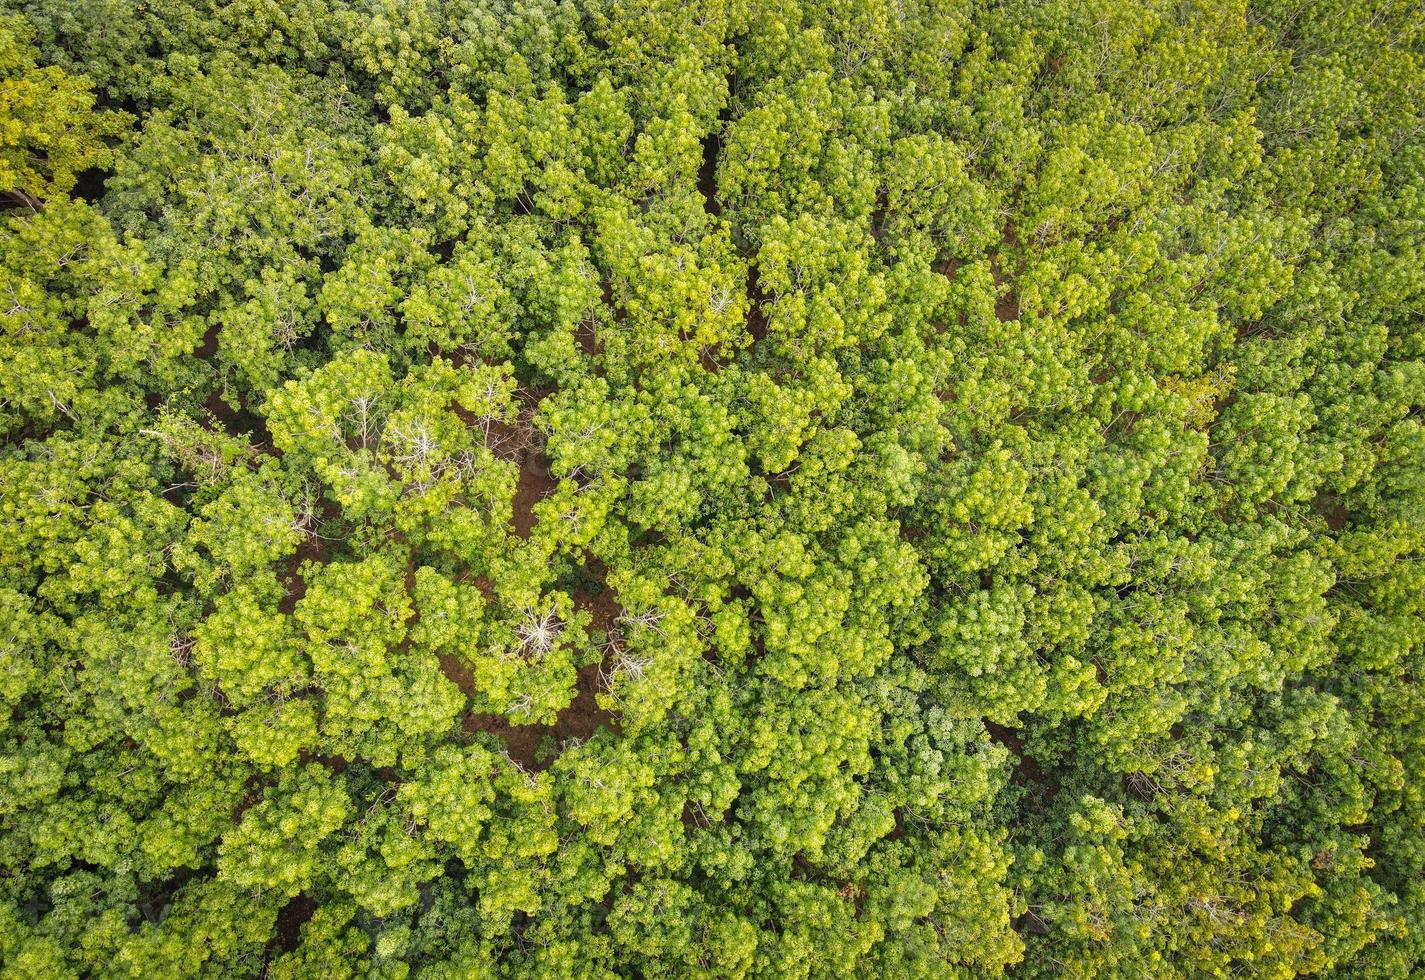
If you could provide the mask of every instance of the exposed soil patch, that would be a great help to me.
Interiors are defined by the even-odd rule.
[[[550,472],[551,462],[543,449],[543,436],[533,421],[542,393],[528,393],[528,399],[515,422],[509,423],[496,419],[477,419],[460,410],[456,411],[467,425],[484,430],[486,446],[499,457],[517,463],[519,467],[518,483],[512,505],[512,521],[515,533],[519,538],[527,538],[535,525],[534,505],[557,489],[558,482]]]
[[[1002,258],[1014,258],[997,252],[991,258],[991,269],[996,287],[1008,287],[1003,294],[999,296],[996,302],[996,317],[1002,321],[1018,320],[1020,316],[1020,306],[1017,294],[1011,282],[1011,275],[1004,270]],[[1017,248],[1019,244],[1018,234],[1013,222],[1007,222],[1002,230],[1002,245],[1010,249]]]
[[[591,629],[603,631],[607,634],[612,634],[616,623],[624,612],[613,591],[606,583],[607,568],[598,558],[589,557],[585,563],[585,571],[601,586],[594,592],[580,590],[575,592],[573,596],[575,603],[579,608],[587,610],[591,615]]]
[[[996,316],[1000,321],[1011,321],[1020,319],[1020,308],[1017,296],[1013,290],[1009,290],[997,298],[995,310]]]
[[[249,411],[240,401],[237,409],[224,399],[221,392],[215,391],[205,400],[204,407],[216,424],[218,433],[248,439],[250,450],[277,456],[281,455],[272,445],[263,419]]]
[[[1329,529],[1333,532],[1339,532],[1343,530],[1351,519],[1351,514],[1336,495],[1323,488],[1319,490],[1312,503],[1313,509],[1324,518]]]
[[[896,807],[893,812],[895,824],[891,831],[884,839],[888,841],[895,841],[904,837],[907,831],[904,815],[901,807]]]
[[[305,577],[300,571],[301,559],[295,558],[289,561],[289,571],[284,581],[284,595],[279,601],[277,609],[279,613],[285,616],[293,613],[298,602],[305,597],[307,590],[307,583]]]
[[[500,458],[518,461],[526,449],[534,438],[534,434],[520,421],[508,423],[498,419],[483,419],[474,417],[464,410],[457,407],[456,413],[467,426],[483,430],[485,445]]]
[[[176,895],[185,885],[200,874],[200,870],[190,867],[180,867],[166,880],[149,884],[142,887],[137,907],[146,920],[151,923],[158,923]]]
[[[598,695],[603,689],[604,664],[590,663],[577,668],[574,700],[560,712],[552,725],[514,725],[505,716],[486,712],[470,712],[462,720],[462,730],[468,737],[482,730],[502,739],[510,758],[527,770],[540,771],[548,768],[555,756],[573,742],[585,742],[603,727],[617,734],[619,727],[616,715],[598,704]],[[577,591],[574,595],[575,605],[591,614],[591,628],[612,636],[623,611],[613,591],[604,582],[606,570],[600,561],[590,558],[586,568],[601,586],[596,593]],[[473,697],[478,693],[471,670],[452,655],[443,653],[440,658],[441,671],[468,696]],[[541,757],[539,751],[546,738],[552,740],[556,752]]]
[[[276,949],[283,953],[295,951],[298,945],[301,927],[311,919],[317,907],[315,900],[306,894],[300,894],[288,902],[278,913],[276,923]]]
[[[687,800],[684,804],[681,819],[685,828],[696,828],[700,829],[713,827],[713,823],[700,804],[695,801]]]
[[[222,397],[222,392],[215,389],[204,402],[204,408],[216,423],[218,431],[224,434],[238,436],[266,435],[265,426],[262,420],[247,410],[239,400],[237,407]],[[207,361],[213,360],[218,351],[220,324],[212,323],[208,327],[199,345],[193,352],[192,356]],[[159,401],[148,404],[150,408],[158,408]]]
[[[1005,223],[1002,229],[1001,236],[1003,244],[1012,247],[1018,247],[1020,243],[1017,227],[1014,221],[1010,220]]]
[[[526,770],[543,771],[553,760],[549,758],[538,760],[538,751],[543,738],[552,732],[551,726],[537,725],[515,726],[504,715],[471,712],[462,719],[462,732],[469,737],[482,730],[502,739],[509,757]]]
[[[237,434],[242,428],[239,412],[221,397],[221,393],[216,390],[209,395],[204,404],[204,408],[216,421],[222,431],[228,434]]]
[[[1271,330],[1263,325],[1262,318],[1250,321],[1241,321],[1236,324],[1234,332],[1234,339],[1238,342],[1244,342],[1259,336],[1271,337]]]
[[[601,707],[597,701],[597,694],[603,690],[600,664],[588,664],[578,669],[576,681],[576,695],[574,701],[560,713],[554,726],[555,739],[561,746],[571,740],[586,741],[601,728],[607,728],[617,734],[619,728],[617,720],[613,713]]]
[[[199,345],[193,352],[193,356],[205,360],[211,359],[217,353],[219,336],[221,324],[215,321],[209,325]]]
[[[733,111],[732,99],[733,79],[730,75],[727,79],[728,100],[720,110],[715,128],[705,136],[701,143],[702,154],[697,175],[697,187],[705,201],[705,209],[710,215],[719,216],[722,212],[722,207],[718,197],[718,187],[716,179],[716,169],[721,147],[722,136],[732,119]]]
[[[602,353],[602,344],[597,335],[596,322],[591,318],[586,318],[577,325],[575,332],[575,341],[584,354],[592,357]]]
[[[755,263],[750,263],[748,270],[747,289],[749,304],[747,319],[748,331],[754,341],[761,341],[768,335],[769,326],[764,307],[767,300],[760,287],[760,281]]]
[[[597,320],[593,317],[587,317],[580,321],[575,330],[575,341],[584,354],[592,357],[602,353],[604,345],[598,335]],[[615,309],[613,285],[609,280],[603,280],[601,287],[602,296],[601,301],[604,308],[614,310],[616,316],[622,318],[622,310]]]
[[[1010,283],[1009,278],[1001,269],[998,258],[991,262],[992,274],[997,290],[1002,290],[996,300],[995,313],[997,318],[1002,321],[1018,320],[1020,316],[1020,306],[1016,292]]]
[[[1034,757],[1025,753],[1023,739],[1013,731],[987,719],[983,719],[983,724],[993,740],[1007,748],[1017,758],[1013,780],[1021,785],[1035,789],[1043,794],[1045,801],[1052,799],[1060,791],[1057,783]]]
[[[965,260],[951,257],[944,260],[939,266],[935,267],[936,272],[953,281],[962,267],[966,264]],[[948,322],[938,321],[931,324],[936,334],[944,335],[950,326]],[[957,315],[958,322],[961,327],[967,326],[968,318],[966,310],[962,308]],[[951,400],[942,393],[940,396],[942,400]]]
[[[278,605],[278,611],[289,616],[307,592],[307,582],[301,571],[303,564],[308,561],[320,566],[328,561],[327,548],[328,539],[321,534],[322,528],[340,519],[340,509],[335,503],[325,498],[320,498],[316,505],[316,513],[310,518],[310,525],[296,551],[286,562],[286,573],[283,577],[284,595]]]
[[[523,539],[529,537],[537,520],[533,510],[534,505],[557,490],[558,482],[550,474],[548,458],[541,452],[526,452],[520,464],[519,478],[513,502],[513,522],[515,535]]]
[[[339,755],[327,756],[313,753],[309,750],[303,748],[299,753],[299,760],[305,765],[315,762],[323,766],[332,772],[339,775],[345,772],[351,762],[343,756]]]
[[[440,653],[438,658],[441,671],[444,676],[453,683],[468,697],[473,697],[477,691],[472,669],[452,653]]]
[[[616,717],[597,703],[597,695],[602,688],[600,665],[590,664],[578,669],[576,680],[576,696],[569,706],[561,711],[553,725],[516,725],[503,715],[484,712],[472,712],[465,715],[461,724],[462,732],[469,737],[482,730],[501,739],[510,758],[526,770],[544,771],[570,743],[586,741],[603,727],[617,733],[618,726]],[[467,668],[447,669],[447,658],[441,657],[442,671],[469,693],[471,681]],[[546,738],[552,740],[555,751],[541,756],[540,749]]]
[[[468,570],[460,574],[456,581],[460,584],[472,586],[478,589],[488,601],[495,601],[495,593],[493,583],[486,575],[472,575]]]

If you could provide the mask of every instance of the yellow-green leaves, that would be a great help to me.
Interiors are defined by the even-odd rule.
[[[20,16],[7,14],[0,18],[0,192],[28,207],[37,208],[52,199],[60,202],[73,189],[80,174],[88,169],[107,166],[112,159],[108,141],[122,132],[127,119],[121,114],[94,110],[96,97],[88,78],[68,76],[58,65],[37,66],[30,25]]]
[[[1425,646],[1425,140],[1425,23],[1409,4],[1348,0],[1096,0],[963,4],[901,0],[23,0],[0,24],[0,383],[0,972],[27,976],[468,977],[1414,976],[1425,972],[1421,656]]]

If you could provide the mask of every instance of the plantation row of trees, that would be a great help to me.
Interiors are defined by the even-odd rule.
[[[0,974],[16,977],[890,976],[1411,977],[1425,968],[1425,25],[1408,0],[1069,0],[992,2],[737,0],[0,0],[0,534]]]

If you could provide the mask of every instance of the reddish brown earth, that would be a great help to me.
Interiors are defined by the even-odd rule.
[[[286,573],[283,578],[285,593],[278,606],[278,611],[285,615],[291,614],[299,600],[306,595],[307,583],[301,571],[304,562],[310,561],[318,565],[324,564],[328,559],[326,552],[326,541],[320,534],[322,527],[340,518],[340,511],[337,505],[322,497],[318,502],[317,513],[314,523],[286,564]]]
[[[482,712],[470,712],[461,721],[462,732],[469,737],[481,731],[500,737],[511,759],[527,770],[542,771],[551,766],[555,756],[570,743],[586,741],[602,728],[617,732],[618,726],[616,717],[597,703],[597,695],[602,689],[599,664],[589,664],[577,669],[576,694],[571,704],[559,713],[553,725],[514,725],[504,715]],[[474,686],[468,669],[443,656],[441,660],[442,671],[469,695]],[[547,736],[554,742],[555,753],[539,759],[539,749]]]
[[[1010,321],[1019,319],[1021,314],[1020,306],[1017,294],[1010,283],[1010,277],[1001,270],[999,256],[991,259],[992,273],[996,287],[1004,291],[996,298],[995,315],[1001,321]],[[936,270],[948,278],[953,278],[964,265],[964,260],[949,257]],[[935,329],[942,334],[949,325],[939,323]]]
[[[594,356],[602,352],[602,342],[598,337],[595,322],[591,319],[584,319],[577,325],[575,332],[575,341],[583,353],[589,356]]]
[[[504,742],[507,754],[524,769],[543,772],[553,760],[549,758],[539,761],[537,757],[539,747],[545,736],[552,733],[551,726],[537,725],[514,726],[504,716],[487,713],[468,713],[461,722],[462,733],[472,737],[476,732],[483,731],[497,736]]]
[[[1020,307],[1016,293],[1011,289],[998,297],[995,310],[997,318],[1002,321],[1009,321],[1018,320],[1020,316]]]
[[[941,265],[937,271],[942,275],[948,278],[954,278],[960,268],[965,264],[965,260],[956,258],[947,258]]]
[[[298,946],[301,927],[310,920],[316,909],[316,902],[309,896],[302,894],[290,900],[278,913],[276,924],[276,948],[282,952],[293,952]]]
[[[586,553],[583,562],[583,573],[598,586],[592,593],[586,589],[575,589],[573,595],[576,605],[589,611],[593,619],[593,628],[608,630],[623,612],[615,594],[607,583],[607,567],[603,561],[591,554]]]
[[[1329,529],[1333,532],[1343,531],[1352,516],[1337,496],[1324,488],[1317,493],[1312,505],[1314,510],[1324,518]]]
[[[1017,295],[1012,285],[999,297],[996,304],[996,317],[1002,321],[1017,320],[1020,316],[1020,305]],[[993,258],[991,263],[996,287],[1004,286],[1011,281],[1011,273],[1004,270],[1002,259],[1007,257],[998,252]],[[1007,222],[1002,231],[1002,244],[1012,249],[1019,245],[1017,230],[1012,222]]]
[[[618,732],[617,716],[598,704],[597,696],[603,689],[601,663],[591,663],[577,668],[576,693],[571,703],[560,711],[553,725],[514,725],[504,715],[470,712],[462,720],[462,731],[469,737],[482,730],[498,737],[504,742],[509,757],[525,769],[543,772],[553,761],[553,757],[538,758],[539,750],[546,737],[552,739],[556,754],[573,741],[586,741],[601,729]],[[588,568],[602,586],[595,595],[580,591],[574,594],[575,605],[591,614],[590,629],[612,634],[623,611],[612,590],[604,582],[605,569],[597,559],[590,559]],[[448,653],[440,658],[442,673],[470,697],[478,694],[470,668]]]
[[[468,696],[472,696],[477,692],[472,669],[455,655],[447,652],[439,655],[438,660],[442,674]]]
[[[485,443],[498,457],[518,463],[519,471],[512,516],[513,530],[519,538],[528,538],[537,520],[533,511],[534,505],[557,489],[558,482],[550,473],[550,461],[543,451],[541,434],[532,420],[546,391],[520,392],[525,402],[516,421],[512,423],[495,420],[486,421],[469,417],[463,410],[458,412],[467,425],[485,430]]]
[[[586,740],[602,728],[618,731],[617,717],[598,705],[597,696],[602,689],[601,663],[580,666],[576,675],[575,697],[551,725],[513,725],[505,716],[471,712],[465,715],[460,726],[467,736],[482,730],[501,737],[511,758],[529,770],[547,769],[553,758],[535,759],[546,736],[553,739],[557,751],[573,740]],[[476,420],[457,409],[468,424],[486,430],[486,443],[497,455],[519,464],[519,475],[512,510],[513,531],[519,538],[528,538],[537,521],[533,506],[558,489],[532,420],[545,391],[520,392],[525,403],[515,423]],[[290,615],[308,590],[302,568],[307,561],[323,565],[328,559],[325,539],[309,532],[286,563],[283,578],[285,593],[278,610]],[[594,559],[591,568],[602,587],[596,594],[575,593],[575,604],[591,613],[591,628],[611,634],[622,611],[612,590],[603,584],[603,566]],[[300,927],[311,916],[312,901],[301,895],[282,909],[278,927],[283,949],[294,947]],[[472,670],[451,653],[439,657],[440,671],[470,697],[477,693]],[[234,435],[245,427],[240,413],[214,393],[205,406],[222,429]],[[194,356],[211,359],[217,352],[218,327],[210,327]],[[333,503],[322,499],[313,531],[341,516]],[[600,349],[592,324],[580,327],[579,343],[590,354]],[[339,773],[348,763],[341,757],[307,757],[307,761],[316,761]],[[480,576],[472,582],[487,596],[494,594],[490,580]],[[414,569],[407,568],[407,592],[411,591]]]
[[[768,320],[765,311],[767,300],[760,287],[760,280],[755,263],[749,265],[747,285],[749,308],[747,320],[748,331],[754,341],[760,341],[766,338],[769,330]]]
[[[618,728],[617,718],[611,712],[601,707],[597,701],[597,694],[604,690],[601,676],[600,665],[596,663],[583,666],[578,669],[576,681],[576,695],[572,703],[560,713],[553,728],[553,734],[560,745],[572,740],[586,741],[603,727],[617,734]]]
[[[533,508],[538,502],[551,494],[557,489],[558,483],[549,472],[549,460],[538,450],[526,450],[520,464],[519,478],[513,502],[513,522],[515,535],[525,540],[529,537],[537,520]]]
[[[1002,270],[998,255],[991,262],[992,273],[996,287],[1002,290],[996,301],[995,313],[997,318],[1002,321],[1017,320],[1020,316],[1020,306],[1017,295],[1010,281],[1010,277]]]
[[[315,762],[323,766],[332,772],[338,774],[345,772],[351,762],[341,755],[334,755],[328,756],[313,753],[306,749],[302,749],[299,753],[299,760],[304,764]]]
[[[1041,791],[1046,802],[1051,799],[1058,793],[1059,787],[1051,775],[1046,772],[1037,759],[1025,753],[1023,739],[1013,731],[985,718],[983,724],[993,740],[1007,748],[1014,755],[1016,762],[1014,780],[1020,784]]]
[[[205,360],[211,359],[217,352],[221,324],[215,320],[208,327],[202,339],[198,348],[193,351],[193,356]]]
[[[575,332],[575,340],[583,353],[591,357],[603,353],[603,344],[598,335],[596,320],[587,317],[577,325]],[[611,282],[605,280],[602,284],[602,305],[608,309],[614,309],[615,317],[622,318],[623,310],[615,309],[613,286]]]

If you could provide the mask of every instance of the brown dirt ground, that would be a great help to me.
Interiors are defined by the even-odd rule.
[[[553,740],[557,754],[571,741],[586,741],[601,729],[619,731],[618,720],[613,713],[599,705],[597,696],[603,689],[601,663],[591,663],[578,668],[576,676],[576,693],[571,703],[560,712],[553,725],[514,725],[504,715],[470,712],[462,720],[462,730],[468,737],[482,731],[498,736],[504,743],[511,758],[525,769],[541,772],[554,762],[552,757],[537,758],[539,748],[547,736]],[[579,591],[574,596],[576,605],[592,614],[591,629],[611,633],[623,611],[611,589],[604,584],[596,596]],[[472,672],[452,654],[440,657],[441,671],[470,697],[477,693]],[[588,567],[602,585],[606,571],[601,562],[591,558]]]
[[[301,927],[310,920],[316,909],[316,901],[306,894],[300,894],[289,901],[278,913],[276,925],[276,949],[283,952],[293,952],[298,946]]]
[[[513,502],[513,522],[515,535],[525,540],[529,537],[537,520],[533,507],[541,500],[555,492],[559,482],[553,478],[549,470],[549,462],[542,452],[531,449],[525,452],[521,461],[518,482]]]
[[[1059,787],[1053,778],[1032,755],[1025,754],[1023,739],[1013,731],[985,718],[983,724],[993,740],[1007,748],[1015,757],[1015,769],[1014,780],[1022,785],[1033,787],[1041,791],[1045,800],[1051,799],[1058,793]]]

